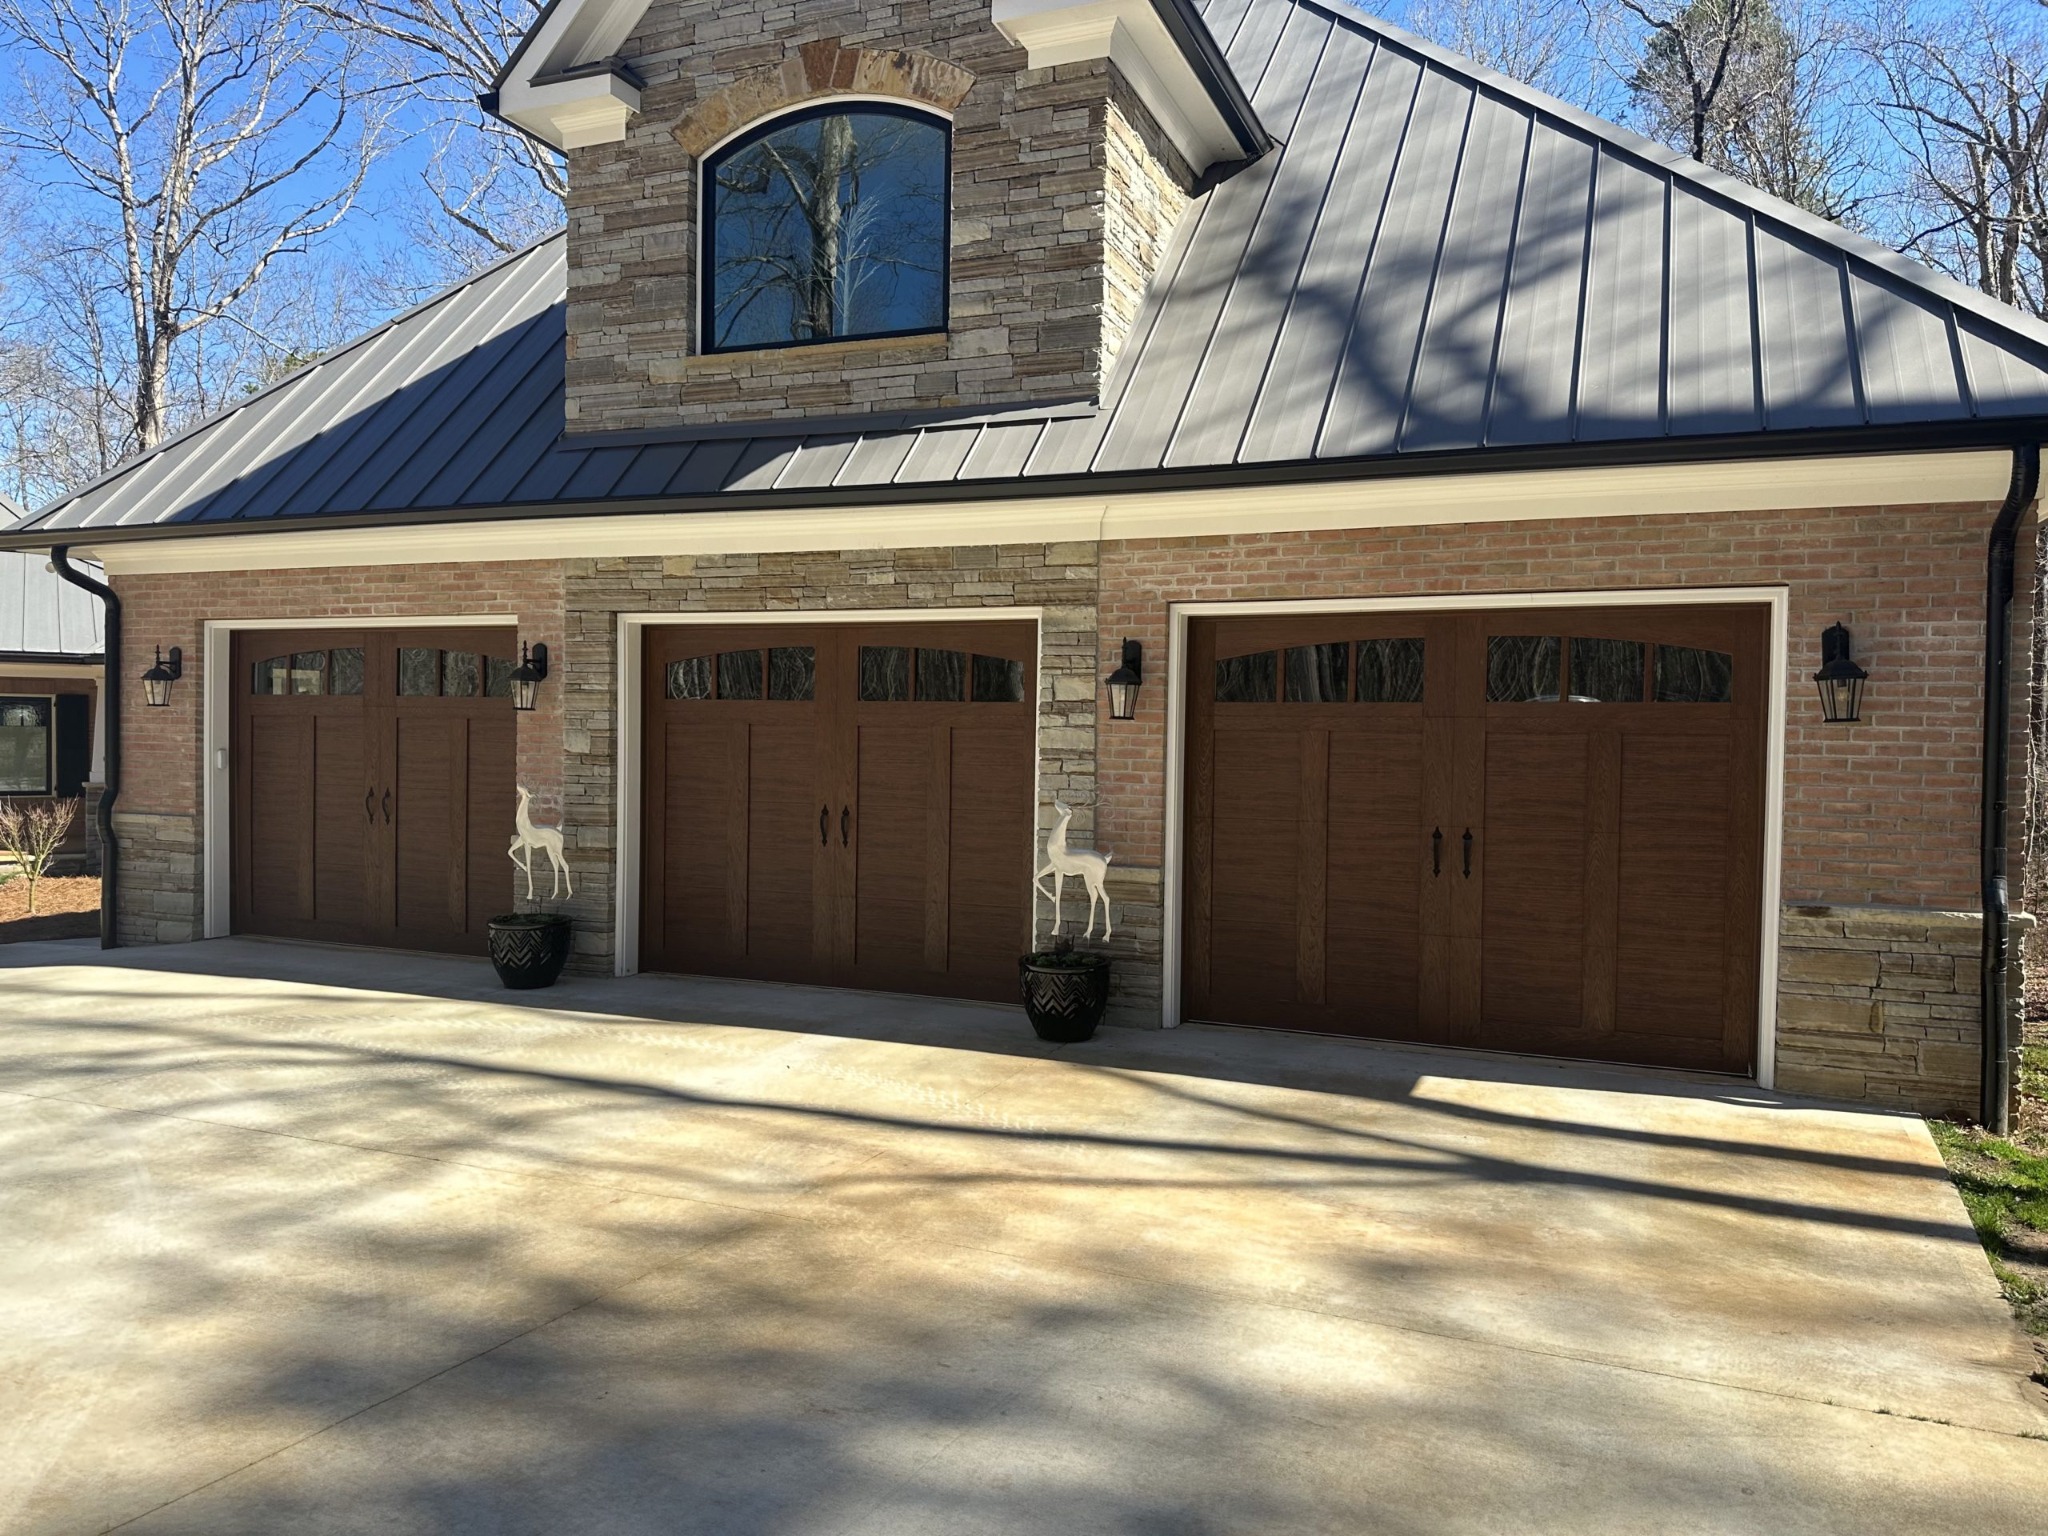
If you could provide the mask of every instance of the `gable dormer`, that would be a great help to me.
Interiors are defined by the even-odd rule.
[[[723,423],[1064,404],[1096,399],[1187,200],[1269,146],[1249,104],[1187,0],[967,0],[910,8],[878,0],[771,4],[758,0],[559,0],[517,49],[486,106],[567,152],[570,184],[567,427],[572,434],[658,431]]]

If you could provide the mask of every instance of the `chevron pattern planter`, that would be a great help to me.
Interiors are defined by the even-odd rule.
[[[1057,1043],[1076,1043],[1090,1039],[1101,1021],[1108,1003],[1111,962],[1108,957],[1065,955],[1056,963],[1047,963],[1038,956],[1020,958],[1020,993],[1033,1029],[1040,1039]]]

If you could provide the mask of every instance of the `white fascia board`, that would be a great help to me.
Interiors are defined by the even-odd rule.
[[[499,113],[554,147],[565,150],[624,140],[631,119],[640,112],[640,89],[616,74],[604,73],[534,85],[510,81],[500,94]]]
[[[631,81],[605,72],[573,74],[617,56],[648,7],[649,0],[557,0],[515,52],[513,64],[498,88],[497,113],[560,150],[623,140],[629,122],[640,110],[640,91]]]
[[[1995,450],[1439,475],[1238,488],[805,508],[606,514],[600,504],[554,516],[292,532],[255,530],[99,545],[90,551],[112,575],[644,556],[766,553],[1210,536],[1736,512],[1777,512],[2002,500],[2008,486],[2010,456]],[[79,530],[77,545],[90,546],[91,530]]]
[[[1241,159],[1245,151],[1150,0],[993,0],[992,21],[1009,41],[1026,49],[1028,66],[1036,69],[1102,58],[1114,63],[1198,176],[1216,164]]]

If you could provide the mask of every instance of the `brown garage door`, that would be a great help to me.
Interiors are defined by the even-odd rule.
[[[1189,1018],[1743,1073],[1753,1067],[1761,870],[1767,609],[1687,606],[1199,621],[1191,626],[1183,982]]]
[[[514,818],[514,727],[509,678],[517,656],[513,630],[458,630],[239,632],[234,641],[233,922],[236,932],[419,949],[483,952],[487,919],[512,905],[512,867],[506,853]]]
[[[642,955],[648,968],[1011,1000],[1016,990],[1016,958],[1028,940],[1035,739],[1035,627],[1025,622],[956,624],[670,627],[649,630],[646,642]]]

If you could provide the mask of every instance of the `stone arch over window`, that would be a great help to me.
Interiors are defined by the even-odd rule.
[[[750,71],[697,104],[674,126],[674,138],[697,160],[741,128],[796,107],[834,95],[877,97],[930,106],[950,115],[972,87],[975,76],[959,66],[921,51],[843,47],[836,38],[807,43],[779,66]]]

